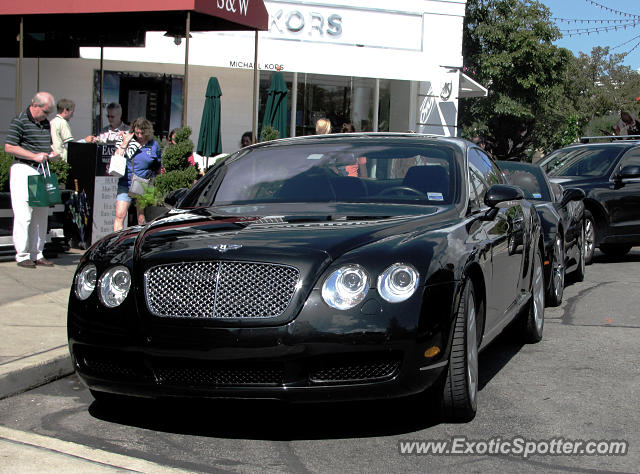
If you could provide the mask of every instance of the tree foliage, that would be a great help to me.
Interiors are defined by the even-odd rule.
[[[621,109],[637,114],[638,108],[636,99],[640,92],[640,74],[629,67],[622,64],[625,54],[611,54],[608,47],[594,47],[589,55],[582,53],[577,57],[573,57],[570,63],[565,83],[565,95],[570,98],[576,113],[585,132],[599,135],[611,132],[611,127],[618,121]]]
[[[463,53],[465,60],[465,67],[479,82],[488,86],[490,92],[488,97],[461,100],[460,121],[466,136],[484,132],[491,143],[494,154],[500,158],[522,157],[539,147],[545,147],[557,140],[555,136],[567,121],[567,113],[556,105],[566,101],[564,90],[564,80],[571,56],[569,51],[555,46],[552,42],[560,37],[560,31],[551,23],[549,10],[537,1],[515,0],[469,0],[467,4],[463,42]]]
[[[609,48],[595,47],[589,56],[583,53],[576,57],[568,50],[554,46],[553,42],[561,36],[551,19],[550,12],[542,3],[531,0],[468,0],[466,10],[463,49],[466,72],[490,89],[488,98],[461,99],[459,121],[465,137],[484,135],[491,145],[493,153],[499,158],[528,158],[536,151],[541,150],[546,152],[573,142],[582,134],[599,135],[609,133],[623,109],[638,114],[637,97],[640,93],[640,73],[622,64],[625,56],[621,54],[611,54]]]

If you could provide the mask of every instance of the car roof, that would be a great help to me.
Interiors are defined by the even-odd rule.
[[[320,135],[309,135],[278,139],[266,142],[258,143],[245,148],[257,148],[278,145],[287,145],[302,144],[317,141],[340,141],[345,139],[380,140],[388,139],[398,142],[408,141],[418,144],[423,141],[448,143],[464,149],[476,146],[466,139],[455,137],[446,137],[438,135],[416,133],[412,132],[359,132],[357,133],[335,133]]]

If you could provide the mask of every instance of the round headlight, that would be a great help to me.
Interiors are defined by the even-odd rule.
[[[100,301],[107,307],[112,308],[121,304],[127,296],[131,285],[131,279],[129,269],[123,266],[114,266],[106,271],[101,277],[99,281],[99,291]]]
[[[419,275],[417,271],[413,266],[407,264],[397,263],[387,268],[378,278],[377,287],[379,293],[385,300],[392,303],[401,302],[406,300],[413,295],[418,285]]]
[[[350,309],[360,303],[365,297],[369,289],[369,277],[363,268],[358,265],[346,265],[334,271],[325,281],[322,288],[322,295],[325,302],[331,307],[342,310]]]
[[[97,274],[97,270],[95,264],[87,264],[76,274],[75,287],[75,293],[77,298],[81,300],[86,300],[92,293],[96,286]]]

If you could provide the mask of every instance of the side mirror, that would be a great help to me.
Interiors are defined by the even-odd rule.
[[[582,201],[585,197],[585,193],[582,189],[578,188],[569,188],[564,191],[563,196],[561,201],[561,205],[564,206],[572,201]]]
[[[187,188],[181,188],[172,191],[168,193],[164,200],[165,204],[169,206],[174,207],[179,203],[186,194],[188,190]]]
[[[628,165],[623,167],[620,171],[616,177],[616,179],[620,180],[627,179],[640,178],[640,166],[634,165]]]
[[[521,188],[511,185],[507,185],[495,184],[490,187],[486,193],[484,199],[484,203],[491,208],[496,208],[498,204],[506,201],[519,200],[524,199],[524,193]]]

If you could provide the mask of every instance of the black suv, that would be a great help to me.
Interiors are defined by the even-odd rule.
[[[586,247],[585,262],[590,263],[596,246],[607,255],[622,256],[629,252],[632,246],[640,244],[640,140],[621,139],[607,143],[583,143],[570,146],[554,151],[537,164],[545,170],[552,181],[567,187],[576,187],[585,190],[585,240]]]

